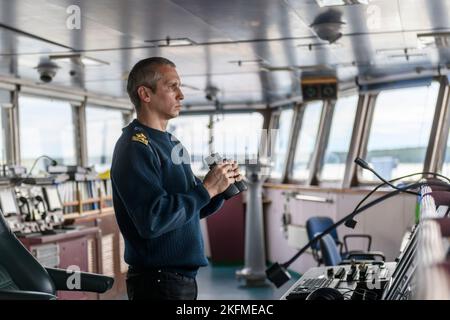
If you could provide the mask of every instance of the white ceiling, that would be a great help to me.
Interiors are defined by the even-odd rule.
[[[302,73],[336,74],[341,81],[353,81],[356,76],[363,77],[415,72],[416,68],[429,69],[450,63],[450,50],[446,48],[417,49],[417,33],[450,31],[450,0],[372,0],[370,4],[328,8],[320,8],[314,0],[131,0],[0,0],[0,72],[40,81],[35,68],[41,59],[51,54],[77,51],[91,57],[107,61],[109,65],[82,68],[69,63],[58,62],[60,68],[54,79],[56,84],[80,86],[94,92],[115,96],[126,97],[125,82],[127,73],[138,60],[155,55],[167,57],[176,63],[183,82],[187,85],[184,89],[186,104],[199,105],[207,103],[203,89],[209,84],[220,88],[219,97],[222,103],[267,103],[298,95],[300,91],[299,82]],[[340,17],[344,23],[342,30],[343,35],[333,47],[316,37],[310,26],[318,17],[330,10]],[[196,45],[189,46],[157,47],[146,41],[163,39],[190,38]],[[70,15],[66,11],[70,5],[78,5],[81,11],[81,29],[67,29],[66,22]],[[258,64],[246,64],[245,61],[256,59],[271,67],[279,67],[281,71],[264,72]],[[326,44],[310,51],[308,44]],[[412,54],[408,61],[403,54],[406,47]],[[71,69],[77,72],[75,76],[68,74]],[[387,56],[400,55],[394,59]],[[240,61],[244,61],[240,66],[235,61]],[[319,66],[315,71],[311,66]]]

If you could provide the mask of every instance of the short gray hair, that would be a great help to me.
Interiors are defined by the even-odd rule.
[[[157,87],[157,82],[162,76],[158,71],[158,66],[168,65],[175,68],[176,66],[174,63],[167,59],[162,57],[150,57],[142,60],[135,64],[130,73],[128,77],[127,87],[127,91],[131,101],[135,107],[137,111],[140,107],[140,99],[137,91],[140,86],[144,86],[149,87],[155,94]]]

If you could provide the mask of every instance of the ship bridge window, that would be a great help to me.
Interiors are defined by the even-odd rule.
[[[425,157],[435,110],[439,88],[439,82],[433,82],[428,86],[381,91],[376,99],[372,123],[365,157],[369,164],[387,180],[416,172],[423,171]],[[365,181],[379,181],[376,177],[366,170],[359,171]]]
[[[273,148],[273,152],[272,157],[273,166],[271,169],[271,178],[277,179],[281,179],[282,177],[287,155],[289,141],[294,112],[292,108],[288,109],[285,109],[281,111],[278,122],[278,128],[276,132],[275,141]]]
[[[444,150],[444,161],[442,169],[442,174],[448,177],[450,176],[450,132],[449,130],[449,135],[447,139],[447,144]]]
[[[47,155],[55,159],[59,164],[76,165],[76,154],[74,132],[75,133],[72,116],[72,107],[69,102],[61,100],[24,95],[20,95],[18,100],[19,110],[21,164],[29,170],[36,158],[42,155]],[[39,169],[45,169],[45,161],[41,161],[32,172],[37,173]]]
[[[327,145],[324,154],[322,168],[320,172],[320,180],[325,181],[341,181],[344,177],[346,162],[351,140],[352,131],[354,124],[358,99],[357,95],[339,98],[335,104],[334,107],[330,131]]]
[[[116,142],[121,134],[124,123],[122,111],[116,110],[109,110],[106,108],[87,106],[86,111],[87,150],[88,156],[88,162],[89,166],[93,165],[97,172],[103,172],[109,169],[111,164],[113,151]]]
[[[0,107],[1,105],[0,119],[1,127],[2,129],[0,133],[0,164],[6,164],[6,160],[5,137],[5,131],[8,126],[8,117],[4,115],[6,115],[10,109],[8,107],[12,106],[11,105],[11,100],[10,95],[12,94],[8,91],[4,90],[0,90]]]
[[[193,172],[197,175],[203,175],[207,173],[208,169],[202,160],[208,156],[209,148],[208,149],[209,133],[208,129],[209,119],[209,115],[182,115],[169,121],[168,124],[167,131],[174,135],[181,143],[185,148],[189,157],[189,158]]]
[[[244,171],[243,163],[244,163],[246,159],[255,161],[257,159],[260,139],[262,133],[263,117],[260,113],[254,112],[250,113],[228,114],[214,116],[213,133],[213,149],[222,156],[227,158],[236,160],[241,166],[242,171]]]
[[[305,107],[301,122],[299,135],[297,143],[293,166],[293,180],[305,181],[309,178],[311,161],[318,135],[318,132],[323,105],[323,101],[315,101],[307,104]]]

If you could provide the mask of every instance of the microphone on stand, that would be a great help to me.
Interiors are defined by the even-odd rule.
[[[365,196],[356,207],[354,211],[356,211],[363,202],[371,195],[377,190],[381,187],[385,185],[388,185],[394,189],[399,190],[415,195],[419,195],[419,193],[410,191],[404,190],[392,184],[392,182],[393,182],[400,179],[405,177],[398,178],[390,181],[387,181],[372,168],[370,166],[367,162],[359,157],[357,157],[354,161],[355,163],[364,169],[365,169],[371,172],[379,179],[384,183],[380,184]],[[345,222],[345,226],[349,228],[354,229],[357,224],[357,221],[353,219],[353,216],[350,216],[348,220]]]
[[[355,212],[359,208],[362,203],[381,187],[385,185],[388,185],[397,190],[401,190],[403,189],[391,184],[394,182],[403,179],[411,177],[415,175],[431,175],[445,179],[450,183],[450,179],[447,177],[441,174],[433,172],[423,172],[415,173],[403,176],[387,181],[382,177],[372,168],[369,165],[366,161],[358,157],[357,157],[354,162],[363,168],[369,170],[383,182],[377,186],[366,195],[359,203],[354,210]],[[357,223],[352,216],[345,222],[345,226],[354,229]],[[415,195],[420,195],[417,193],[404,190],[404,192],[409,193]],[[435,185],[439,184],[436,181]],[[447,184],[444,185],[447,186]]]
[[[420,193],[411,191],[405,190],[396,186],[390,182],[386,180],[381,176],[372,168],[370,166],[366,161],[358,157],[353,161],[357,164],[364,169],[368,170],[371,172],[383,182],[388,185],[394,189],[399,190],[403,192],[415,195],[420,195]]]
[[[32,165],[30,170],[27,176],[25,177],[27,178],[31,175],[34,168],[40,159],[44,158],[49,160],[51,161],[51,165],[54,166],[58,164],[58,162],[56,160],[49,156],[45,155],[40,155],[42,156],[37,157]]]
[[[352,220],[356,226],[356,222],[353,217],[371,207],[385,200],[402,192],[405,193],[411,193],[415,195],[420,195],[416,192],[409,191],[409,189],[414,189],[424,185],[442,185],[450,188],[449,183],[427,182],[418,182],[412,183],[401,188],[393,185],[391,182],[401,179],[420,174],[424,175],[427,174],[443,177],[450,182],[448,178],[437,173],[429,172],[424,172],[416,173],[404,176],[391,180],[390,182],[379,176],[364,160],[358,158],[354,161],[362,167],[371,171],[384,182],[380,184],[365,197],[352,212],[324,230],[323,232],[317,235],[304,246],[289,260],[284,263],[280,264],[277,262],[271,265],[266,271],[267,278],[278,288],[288,281],[291,277],[287,269],[295,260],[299,257],[314,243],[318,241],[323,237],[342,224]],[[385,184],[389,185],[395,189],[395,190],[388,193],[376,199],[361,207],[360,206],[367,197],[380,187]]]

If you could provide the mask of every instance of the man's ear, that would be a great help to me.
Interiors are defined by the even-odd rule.
[[[137,91],[137,93],[140,99],[145,102],[148,103],[150,102],[151,98],[149,92],[149,91],[146,87],[142,86],[140,86]]]

